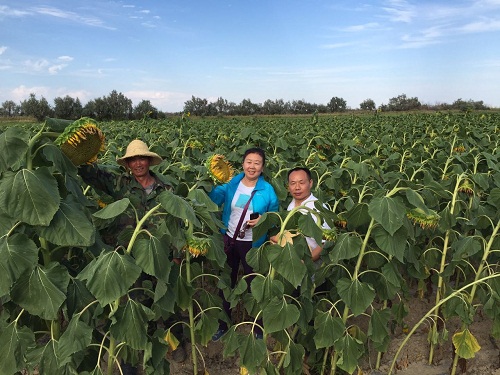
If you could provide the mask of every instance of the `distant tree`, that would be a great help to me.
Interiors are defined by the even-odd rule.
[[[88,102],[83,109],[82,114],[85,116],[91,117],[98,121],[109,121],[113,120],[115,121],[132,119],[133,113],[132,101],[126,97],[122,93],[118,93],[114,89],[108,96],[104,96]]]
[[[264,114],[271,115],[282,114],[286,113],[286,107],[285,103],[283,99],[276,99],[275,101],[268,99],[262,104],[262,113]]]
[[[451,106],[451,108],[465,112],[473,110],[485,110],[490,109],[486,106],[485,106],[483,101],[475,101],[471,100],[465,101],[460,98],[453,102]]]
[[[58,97],[54,99],[54,117],[62,119],[70,119],[75,120],[82,117],[82,112],[83,108],[81,103],[78,98],[74,99],[67,95],[64,98]]]
[[[290,112],[294,114],[305,114],[314,113],[317,108],[318,107],[314,104],[309,103],[304,100],[293,100],[291,104],[290,105]]]
[[[376,109],[376,107],[375,102],[371,99],[370,98],[365,100],[361,103],[360,104],[360,109],[363,110],[367,110],[372,111]]]
[[[95,100],[91,100],[83,107],[82,112],[82,116],[89,117],[94,119],[99,120],[97,116],[96,105]]]
[[[206,99],[199,98],[192,96],[191,100],[186,101],[184,104],[184,112],[193,115],[199,116],[203,116],[207,115],[208,111],[208,100]]]
[[[227,115],[235,115],[237,114],[238,106],[235,102],[228,102],[227,107]]]
[[[107,109],[108,113],[110,114],[110,118],[107,118],[107,120],[124,120],[132,118],[133,107],[132,106],[132,100],[125,97],[121,92],[119,94],[115,89],[106,97],[102,98],[108,108]]]
[[[11,100],[8,100],[4,102],[3,101],[1,110],[2,116],[6,116],[11,117],[18,115],[19,115],[20,111],[21,111],[20,106],[15,104],[15,102]]]
[[[47,117],[52,116],[53,112],[47,100],[42,96],[40,100],[36,99],[35,93],[30,93],[29,99],[22,101],[20,106],[21,108],[21,113],[26,116],[31,116],[35,117],[39,121],[43,121]]]
[[[218,98],[215,103],[213,103],[216,109],[218,115],[224,115],[228,113],[229,109],[229,104],[227,100],[222,98],[223,97],[218,97]]]
[[[215,102],[212,102],[208,103],[205,114],[207,116],[216,116],[218,115],[218,111]]]
[[[258,104],[254,103],[252,103],[250,99],[243,99],[241,103],[238,105],[238,109],[237,110],[239,115],[255,115],[260,113],[261,108]]]
[[[148,118],[157,119],[158,117],[158,109],[153,106],[149,100],[143,100],[133,108],[133,117],[136,119],[141,119]]]
[[[98,121],[108,121],[112,119],[111,109],[106,102],[104,98],[98,98],[88,102],[83,109],[83,116],[91,117]]]
[[[417,97],[409,98],[404,93],[398,96],[390,99],[387,106],[390,111],[404,111],[420,109],[421,105]]]
[[[347,103],[346,102],[343,98],[337,97],[333,97],[330,101],[327,106],[331,112],[342,112],[346,111],[347,107]]]

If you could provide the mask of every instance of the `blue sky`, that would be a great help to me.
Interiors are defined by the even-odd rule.
[[[143,98],[162,111],[179,111],[192,96],[214,101],[219,97],[238,104],[245,98],[260,104],[267,99],[299,100],[326,105],[332,97],[342,97],[350,108],[358,108],[361,102],[370,97],[378,106],[403,93],[428,104],[451,103],[457,99],[483,100],[486,105],[500,108],[500,0],[370,0],[366,1],[338,0],[194,0],[103,1],[90,0],[0,1],[0,104],[6,100],[23,101],[32,93],[46,98],[52,106],[55,97],[78,97],[84,106],[89,100],[108,95],[114,89],[138,104]]]

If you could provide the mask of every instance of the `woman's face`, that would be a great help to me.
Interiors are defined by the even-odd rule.
[[[243,169],[246,179],[253,180],[258,179],[262,172],[264,167],[263,162],[263,158],[259,154],[255,153],[249,153],[245,158],[243,162]]]

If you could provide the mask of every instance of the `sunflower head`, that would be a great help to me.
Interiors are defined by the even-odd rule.
[[[98,127],[96,121],[87,117],[83,117],[75,121],[65,128],[64,132],[56,139],[54,143],[61,147],[62,152],[76,165],[80,165],[86,163],[91,163],[95,161],[99,152],[104,150],[104,135]]]
[[[200,141],[196,140],[192,141],[190,141],[187,145],[188,148],[193,149],[203,149],[203,145]]]
[[[467,179],[465,180],[463,180],[463,181],[460,186],[459,185],[458,191],[464,193],[469,196],[473,196],[474,194],[474,187],[471,182]]]
[[[186,244],[183,249],[185,251],[189,251],[192,257],[196,258],[200,255],[206,255],[210,247],[211,241],[210,239],[205,237],[200,237],[192,236],[187,239]]]
[[[224,155],[214,154],[207,159],[206,163],[206,167],[208,171],[209,175],[215,183],[225,183],[231,180],[234,175],[234,170],[230,162],[226,159]]]
[[[466,149],[464,145],[462,143],[461,145],[454,147],[453,150],[455,153],[462,153],[466,151]]]
[[[420,208],[414,208],[407,212],[407,216],[414,224],[418,225],[423,229],[433,229],[437,227],[439,223],[440,217],[437,212],[433,210],[429,210],[426,212]]]
[[[334,219],[334,224],[337,228],[341,229],[345,229],[347,225],[347,221],[343,215],[342,214],[338,214],[340,215],[337,215],[337,219],[335,221]]]
[[[322,232],[322,236],[324,240],[329,241],[335,241],[337,237],[337,233],[336,229],[332,228],[333,229],[324,229],[323,227]]]

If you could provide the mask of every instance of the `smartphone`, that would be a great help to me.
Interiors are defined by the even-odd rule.
[[[245,222],[241,228],[239,233],[239,237],[242,238],[246,237],[245,236],[245,232],[247,229],[247,223]],[[255,212],[250,214],[250,220],[256,219],[259,217],[259,213]]]

